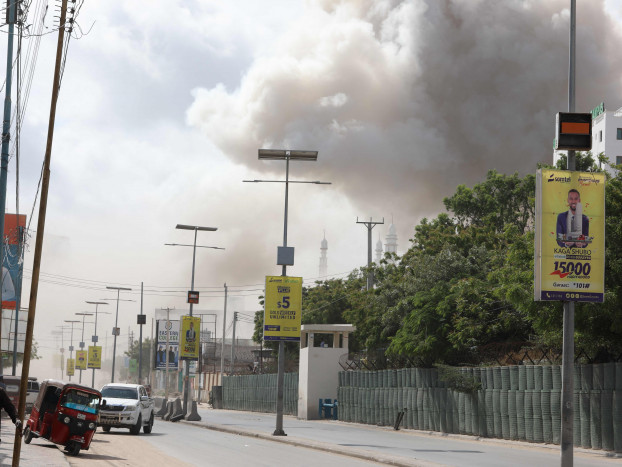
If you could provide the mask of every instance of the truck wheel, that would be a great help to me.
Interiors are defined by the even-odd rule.
[[[103,426],[102,428],[103,432],[107,432],[106,433],[110,432],[111,428],[110,426]]]
[[[29,444],[33,438],[33,436],[31,430],[29,426],[27,426],[25,427],[23,435],[25,444]]]
[[[154,414],[152,410],[152,412],[149,421],[149,423],[143,427],[143,431],[145,434],[149,434],[151,433],[154,422]]]
[[[138,435],[142,426],[142,418],[140,414],[136,424],[130,428],[130,433],[133,435]]]

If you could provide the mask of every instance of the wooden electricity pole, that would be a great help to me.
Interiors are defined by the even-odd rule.
[[[53,138],[56,109],[60,85],[60,79],[67,6],[67,0],[62,0],[59,25],[59,31],[50,113],[46,148],[42,178],[41,195],[36,238],[31,285],[25,342],[18,409],[18,419],[23,420],[24,416],[32,343],[40,269],[47,203],[49,187],[51,154]],[[19,466],[21,446],[21,434],[16,429],[15,434],[12,465],[14,467]]]

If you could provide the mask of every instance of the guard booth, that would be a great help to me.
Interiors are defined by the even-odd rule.
[[[307,324],[301,326],[298,402],[298,419],[314,420],[320,418],[318,403],[319,399],[337,399],[338,375],[342,369],[339,364],[340,357],[349,352],[348,345],[349,334],[356,330],[355,326],[348,324],[319,324],[311,325]]]

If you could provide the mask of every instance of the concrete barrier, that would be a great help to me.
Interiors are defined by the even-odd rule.
[[[197,402],[192,400],[191,405],[191,410],[190,414],[186,417],[186,420],[191,421],[201,421],[201,418],[197,411]]]

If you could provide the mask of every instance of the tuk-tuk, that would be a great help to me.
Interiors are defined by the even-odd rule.
[[[24,441],[27,445],[34,438],[44,438],[56,444],[65,446],[65,450],[70,455],[76,456],[82,448],[88,450],[96,428],[102,395],[99,391],[88,387],[56,380],[43,380],[40,385],[40,390],[24,429]]]

